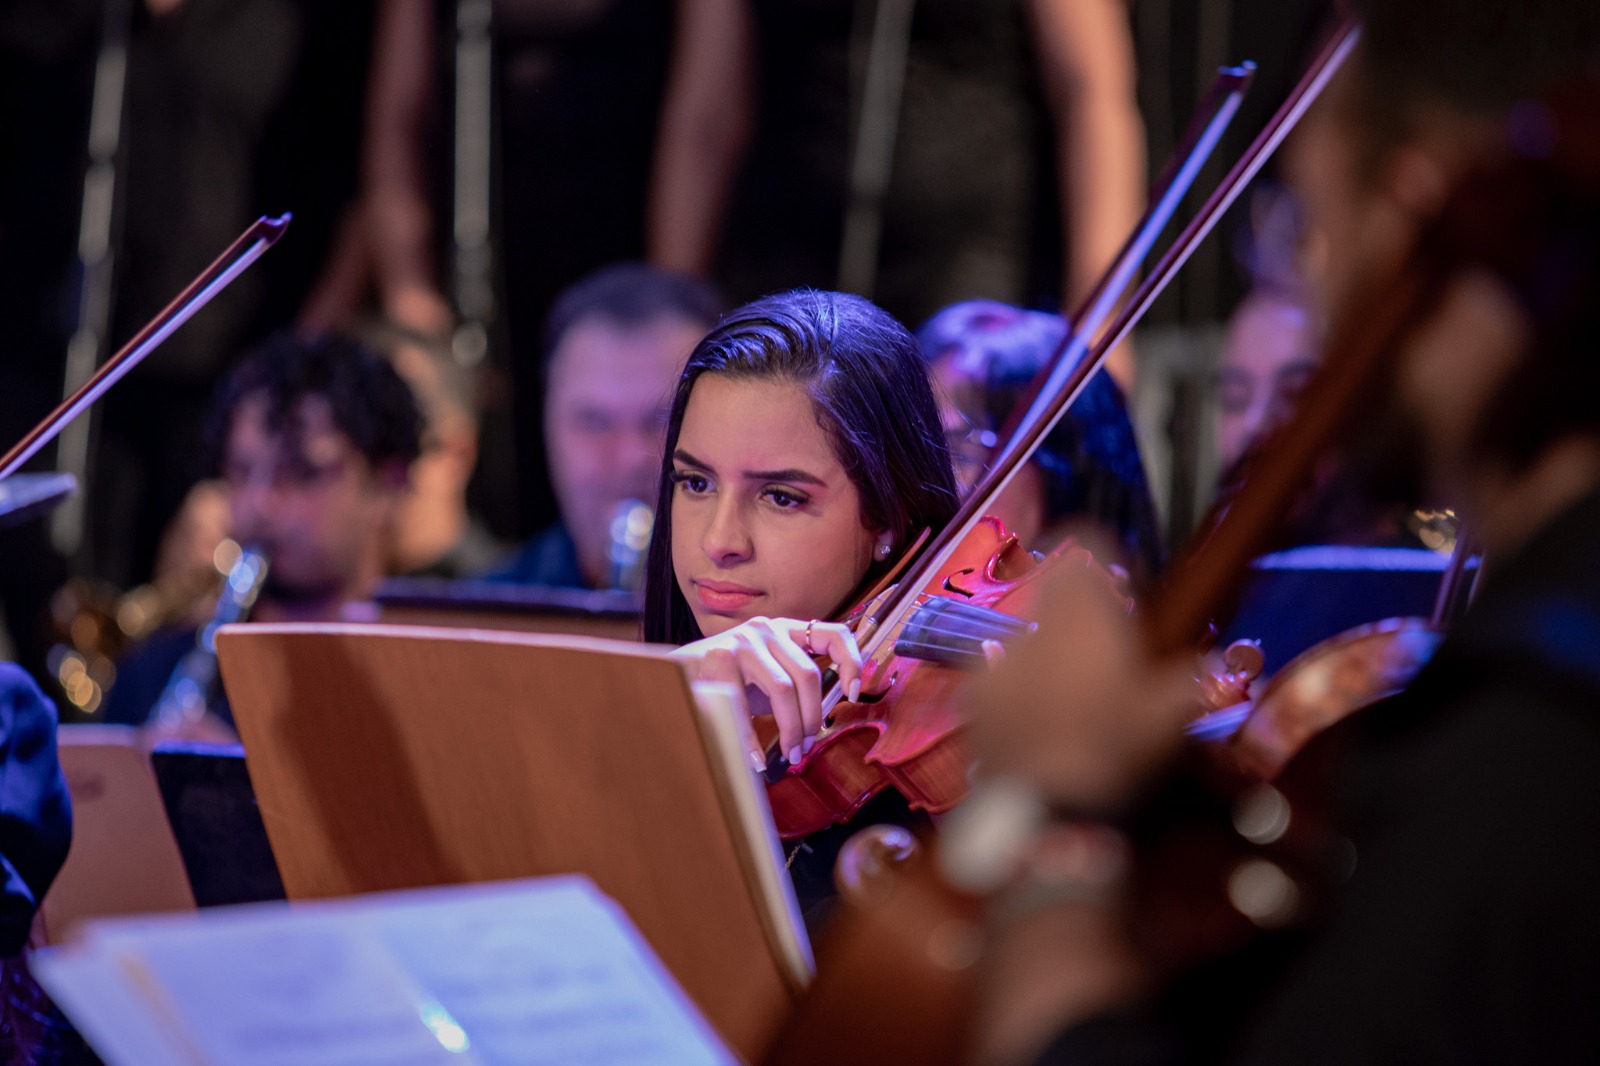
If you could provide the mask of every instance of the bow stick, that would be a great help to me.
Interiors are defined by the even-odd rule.
[[[0,481],[14,473],[207,303],[230,284],[283,235],[292,217],[287,213],[277,218],[260,217],[161,311],[95,372],[82,386],[66,399],[0,458]]]

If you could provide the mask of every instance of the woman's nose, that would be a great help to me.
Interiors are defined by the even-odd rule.
[[[718,500],[710,520],[702,536],[702,548],[708,557],[721,566],[748,558],[752,553],[752,544],[746,522],[737,501],[725,496]]]

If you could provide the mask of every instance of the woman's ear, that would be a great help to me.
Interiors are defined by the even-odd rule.
[[[874,560],[881,562],[887,560],[893,550],[893,535],[885,530],[876,537],[874,551]]]

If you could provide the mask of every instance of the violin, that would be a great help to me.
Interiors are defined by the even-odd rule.
[[[766,792],[780,838],[798,838],[845,821],[887,786],[895,786],[914,808],[942,814],[965,796],[968,755],[959,735],[963,724],[953,699],[962,674],[955,668],[922,668],[921,663],[950,667],[983,661],[985,642],[1004,640],[1026,630],[1030,593],[1044,567],[996,519],[986,516],[920,590],[913,610],[887,630],[887,592],[852,614],[856,633],[885,632],[889,637],[869,652],[860,702],[837,702],[828,716],[811,753],[769,780]],[[901,713],[914,704],[918,714]]]
[[[967,794],[970,762],[962,737],[963,721],[953,701],[961,675],[949,667],[983,662],[985,646],[1032,630],[1030,598],[1041,574],[1059,565],[1097,566],[1089,552],[1069,543],[1042,560],[1034,557],[987,512],[1133,324],[1126,312],[1104,338],[1097,336],[1236,111],[1254,70],[1248,66],[1222,70],[1180,143],[1181,160],[1165,168],[1148,212],[1072,321],[1075,326],[1034,381],[1012,421],[1017,426],[1002,453],[944,531],[925,535],[848,617],[869,669],[859,702],[845,702],[836,680],[825,687],[824,725],[812,750],[791,767],[783,758],[770,723],[756,722],[769,756],[768,799],[780,837],[793,839],[848,820],[882,789],[896,787],[913,808],[937,814],[951,809]],[[1141,289],[1143,308],[1155,297]]]

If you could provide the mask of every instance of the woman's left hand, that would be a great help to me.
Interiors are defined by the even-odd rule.
[[[777,725],[781,747],[791,764],[799,763],[823,725],[822,672],[815,657],[826,656],[832,663],[840,684],[853,700],[859,692],[863,666],[860,651],[851,629],[841,624],[783,618],[757,617],[716,635],[682,646],[672,654],[686,666],[692,680],[726,681],[754,690],[752,714],[762,713],[767,703]],[[764,771],[766,762],[763,752],[752,751],[752,768]]]

